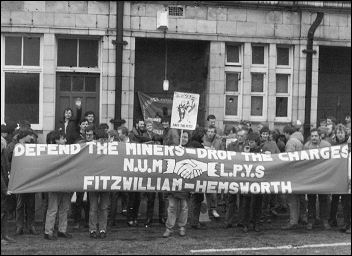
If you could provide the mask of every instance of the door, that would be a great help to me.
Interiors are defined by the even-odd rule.
[[[73,111],[74,118],[76,118],[76,108],[75,103],[78,98],[80,98],[82,105],[82,115],[81,119],[85,118],[84,117],[84,112],[92,110],[95,114],[97,122],[99,119],[99,86],[100,80],[99,74],[85,73],[57,73],[56,86],[57,86],[56,93],[56,105],[55,126],[56,130],[59,123],[63,118],[65,108],[70,107]]]

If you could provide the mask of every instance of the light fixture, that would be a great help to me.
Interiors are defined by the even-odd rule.
[[[166,91],[170,90],[169,89],[169,82],[167,78],[167,48],[166,33],[166,29],[164,30],[164,34],[165,50],[165,59],[164,68],[165,66],[164,73],[163,90]]]
[[[168,80],[164,80],[163,83],[163,89],[164,91],[168,91],[169,87],[169,81]]]

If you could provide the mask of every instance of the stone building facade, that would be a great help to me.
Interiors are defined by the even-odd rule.
[[[293,2],[287,2],[287,7],[267,3],[251,4],[246,1],[210,2],[171,2],[125,1],[123,15],[123,39],[127,43],[123,46],[122,63],[121,106],[115,105],[116,76],[116,48],[112,41],[116,39],[116,1],[2,1],[1,6],[1,103],[1,122],[18,116],[32,120],[33,128],[39,132],[43,142],[47,132],[54,129],[65,106],[73,106],[78,97],[82,100],[84,110],[95,110],[100,123],[108,123],[114,116],[115,108],[119,108],[130,129],[135,117],[136,95],[142,81],[136,80],[136,66],[154,65],[158,60],[147,57],[141,61],[135,53],[143,50],[143,43],[169,41],[171,46],[180,40],[187,46],[187,41],[203,45],[205,58],[204,89],[199,90],[202,96],[204,116],[214,114],[220,127],[227,123],[249,120],[253,122],[266,122],[272,127],[297,120],[305,121],[306,54],[302,51],[306,48],[308,31],[315,19],[318,11],[324,11],[324,18],[315,33],[313,47],[316,53],[313,57],[311,112],[311,123],[315,124],[321,116],[337,113],[335,108],[318,114],[318,105],[324,106],[326,94],[320,95],[326,88],[334,92],[334,86],[323,81],[340,81],[336,105],[343,116],[351,106],[350,57],[343,53],[351,49],[351,19],[350,4],[336,4],[322,8],[323,2],[317,1],[305,6],[293,6]],[[335,56],[350,71],[329,70],[329,64],[319,59],[322,49],[333,61]],[[157,28],[158,11],[169,10],[168,28],[166,33]],[[181,59],[174,56],[172,65],[176,67],[194,61]],[[162,76],[159,84],[152,83],[156,93],[162,94]],[[173,85],[170,78],[170,92],[183,87]],[[179,82],[180,77],[177,72],[174,80]],[[24,115],[23,110],[29,110],[29,116]],[[201,72],[198,64],[194,72]],[[322,73],[322,64],[327,71]],[[152,75],[144,79],[154,79]],[[176,51],[168,53],[177,55]],[[29,83],[29,88],[24,87]]]

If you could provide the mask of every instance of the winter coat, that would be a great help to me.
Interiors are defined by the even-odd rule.
[[[301,132],[297,131],[290,135],[290,137],[286,144],[285,150],[286,152],[299,151],[303,149],[303,146],[304,138]]]
[[[263,153],[267,151],[268,151],[273,154],[280,153],[280,151],[277,145],[274,141],[266,141],[260,146],[261,148],[261,152],[263,152]]]
[[[65,120],[60,121],[58,128],[58,129],[63,131],[64,132],[66,136],[67,144],[72,144],[76,141],[80,134],[79,129],[79,122],[81,118],[82,108],[78,109],[77,108],[76,119],[71,119],[69,120],[65,131]]]
[[[309,149],[322,148],[331,146],[332,145],[328,142],[324,140],[321,140],[318,145],[313,144],[311,143],[313,142],[309,141],[305,144],[303,149]]]

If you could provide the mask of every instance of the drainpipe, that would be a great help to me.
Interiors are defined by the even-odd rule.
[[[309,136],[311,124],[310,125],[311,115],[311,102],[312,80],[312,58],[313,54],[316,54],[316,51],[313,51],[313,44],[314,34],[317,28],[320,24],[324,16],[324,13],[320,12],[318,12],[315,20],[309,29],[307,39],[307,49],[303,50],[303,53],[306,53],[306,85],[305,106],[305,114],[304,135],[305,139]]]
[[[116,12],[116,40],[113,40],[113,44],[115,44],[116,48],[116,75],[115,98],[115,117],[114,115],[115,120],[120,120],[121,118],[121,108],[122,86],[122,64],[123,46],[127,44],[127,42],[123,40],[123,25],[124,5],[124,1],[117,1]],[[116,129],[118,124],[114,123],[114,128]]]

